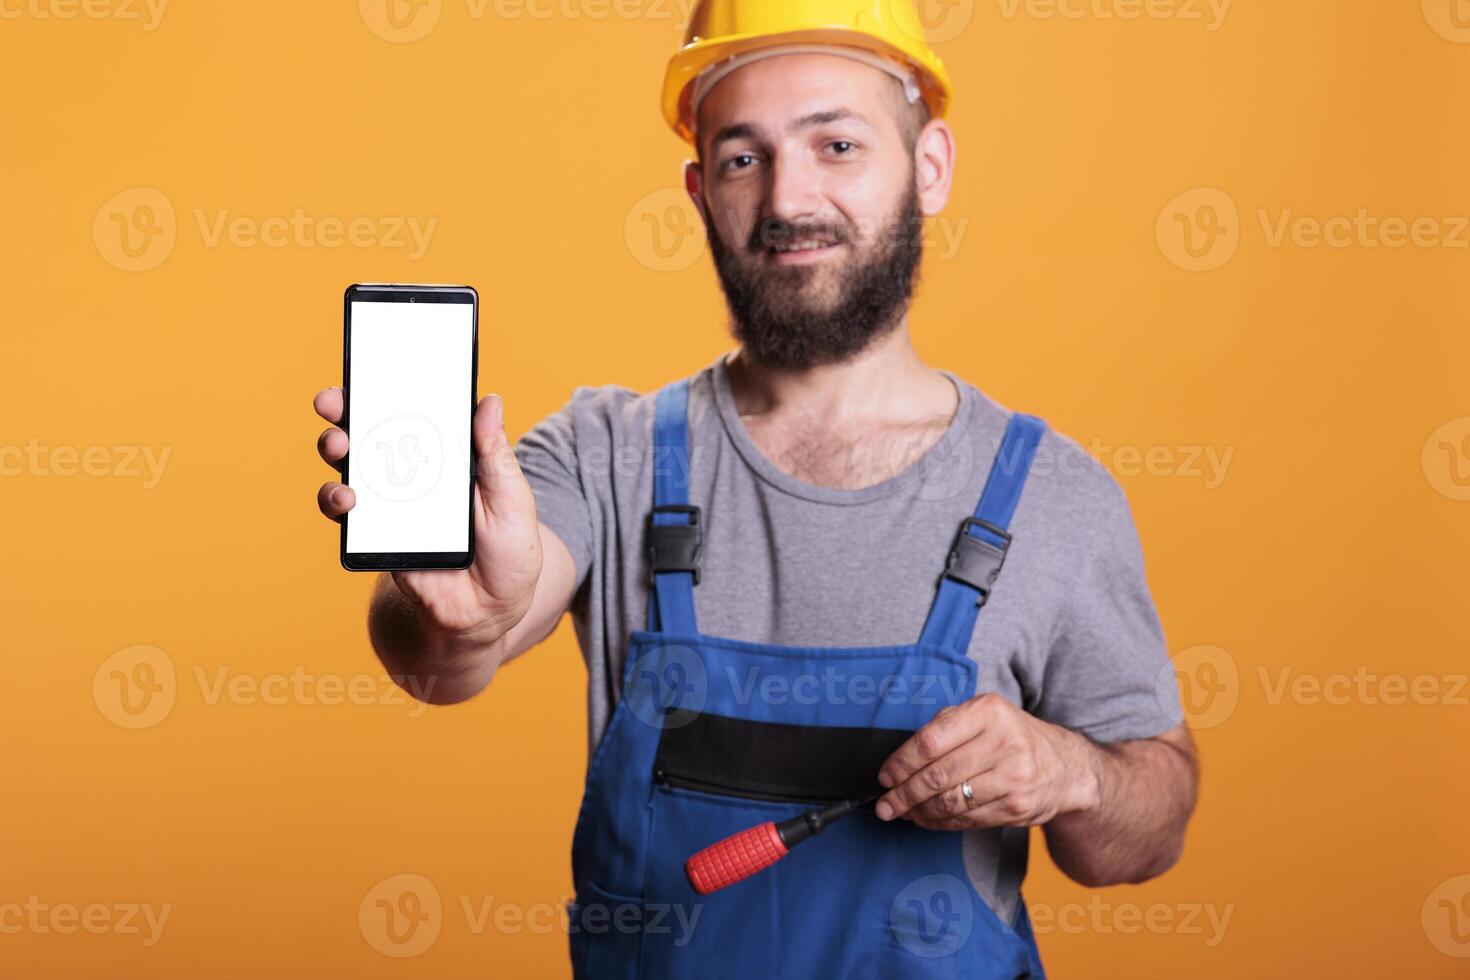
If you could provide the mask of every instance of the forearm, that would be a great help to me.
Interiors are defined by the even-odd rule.
[[[1171,868],[1182,852],[1186,824],[1195,804],[1198,780],[1197,767],[1187,729],[1179,728],[1161,737],[1104,745],[1071,732],[1067,734],[1077,755],[1078,779],[1093,786],[1086,805],[1059,814],[1044,826],[1049,851],[1057,865],[1071,878],[1089,887],[1142,882]]]

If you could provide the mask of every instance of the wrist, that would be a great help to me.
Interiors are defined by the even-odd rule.
[[[1088,812],[1097,809],[1101,802],[1104,757],[1100,749],[1084,736],[1066,729],[1060,729],[1063,741],[1063,757],[1066,775],[1064,792],[1058,810],[1059,814]]]

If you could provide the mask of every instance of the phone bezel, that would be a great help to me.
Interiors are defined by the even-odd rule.
[[[340,426],[350,434],[351,316],[353,302],[412,302],[469,304],[472,316],[469,412],[472,418],[478,399],[477,386],[478,364],[478,319],[479,297],[474,287],[400,284],[359,284],[348,286],[344,293],[343,358],[343,414]],[[339,552],[342,566],[349,571],[454,570],[469,568],[472,563],[475,541],[473,517],[475,478],[478,471],[478,459],[471,439],[470,451],[471,459],[466,518],[469,530],[469,549],[464,552],[414,552],[390,553],[348,552],[347,547],[347,530],[351,512],[344,516],[341,525]],[[349,457],[345,454],[340,464],[342,483],[347,484]]]

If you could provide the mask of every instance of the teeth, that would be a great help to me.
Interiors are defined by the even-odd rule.
[[[791,245],[778,245],[774,247],[776,252],[783,252],[811,250],[828,247],[834,243],[814,241]]]

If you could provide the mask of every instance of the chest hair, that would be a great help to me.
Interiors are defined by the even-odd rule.
[[[840,429],[811,420],[804,420],[775,424],[756,418],[745,418],[747,431],[768,460],[785,473],[805,482],[833,489],[859,489],[892,478],[910,467],[942,438],[950,423],[948,418],[936,416],[901,424],[871,424]]]

